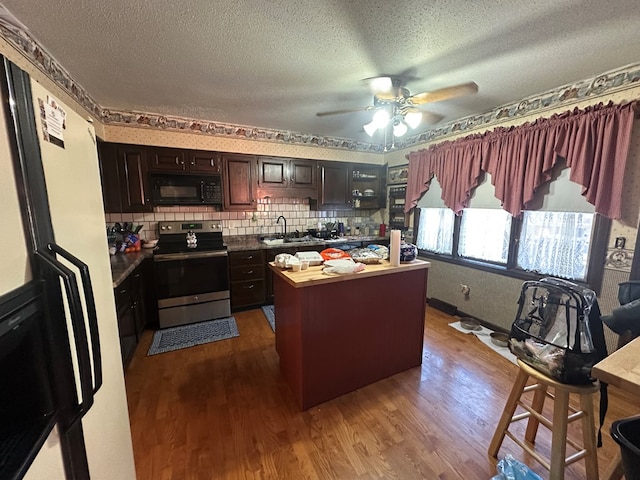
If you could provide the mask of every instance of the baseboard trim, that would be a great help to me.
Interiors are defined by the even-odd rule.
[[[457,306],[436,298],[432,297],[428,299],[428,303],[430,306],[450,315],[456,315],[458,311]]]

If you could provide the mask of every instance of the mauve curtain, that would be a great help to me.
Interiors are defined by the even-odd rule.
[[[516,127],[504,128],[500,127],[491,132],[437,145],[409,154],[409,175],[405,211],[415,207],[435,174],[442,187],[444,203],[458,214],[464,207],[477,183],[481,170],[490,173],[497,198],[501,200],[504,209],[517,217],[534,197],[537,188],[551,178],[551,170],[561,156],[571,170],[570,179],[584,187],[583,194],[588,202],[594,205],[597,213],[613,219],[621,219],[621,199],[623,179],[628,155],[636,104],[615,105],[611,104],[605,106],[601,104],[581,110],[577,109]]]
[[[466,207],[472,191],[478,184],[481,173],[482,150],[487,148],[481,139],[472,136],[456,142],[444,142],[428,149],[409,153],[409,170],[405,208],[406,213],[415,206],[422,195],[429,189],[430,182],[435,174],[442,189],[442,198],[446,206],[450,208],[457,214]]]

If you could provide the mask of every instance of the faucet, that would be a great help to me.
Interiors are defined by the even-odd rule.
[[[287,222],[285,217],[281,215],[277,218],[276,223],[279,224],[280,220],[281,219],[282,219],[284,223],[283,238],[286,238],[287,234]]]

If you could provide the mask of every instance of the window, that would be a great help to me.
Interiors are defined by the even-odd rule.
[[[506,264],[508,260],[511,226],[511,216],[508,212],[498,209],[465,209],[462,215],[460,229],[460,238],[458,244],[458,254],[462,257],[491,262]]]
[[[455,216],[452,210],[445,208],[420,208],[420,227],[418,230],[416,246],[420,249],[435,253],[452,255],[453,245],[453,237]]]
[[[586,279],[590,247],[593,228],[594,214],[590,213],[535,211],[525,211],[523,217],[517,256],[517,266],[522,269],[571,279],[582,280]]]
[[[515,219],[506,212],[498,209],[465,209],[461,216],[456,217],[451,210],[435,208],[418,208],[416,244],[423,255],[442,255],[443,260],[489,269],[500,268],[503,273],[527,279],[529,274],[560,277],[576,281],[584,281],[593,286],[598,286],[600,274],[597,268],[588,268],[593,258],[603,254],[593,251],[597,244],[605,247],[610,223],[592,213],[579,212],[524,211],[522,219]],[[468,264],[467,260],[473,260],[473,265]]]
[[[602,260],[606,254],[611,221],[594,213],[594,208],[582,196],[582,187],[570,180],[570,170],[559,164],[553,173],[553,179],[541,189],[521,217],[515,218],[501,208],[501,202],[495,198],[491,177],[487,174],[474,190],[463,213],[457,216],[444,205],[442,190],[436,178],[432,179],[430,188],[419,201],[415,220],[415,242],[422,255],[443,261],[523,279],[535,279],[541,276],[556,276],[575,281],[583,281],[597,291],[601,286],[604,264]]]

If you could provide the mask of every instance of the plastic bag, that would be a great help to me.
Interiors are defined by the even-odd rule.
[[[497,475],[491,478],[491,480],[542,480],[542,478],[525,465],[514,458],[511,454],[507,454],[504,458],[497,463]]]

